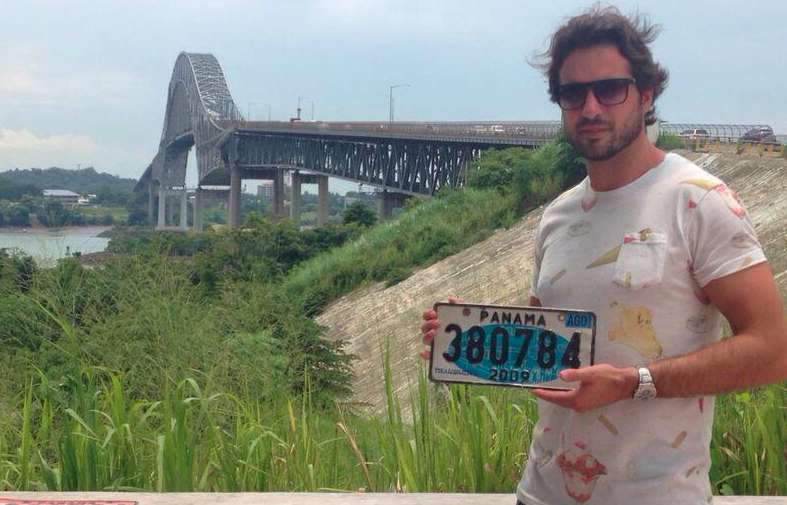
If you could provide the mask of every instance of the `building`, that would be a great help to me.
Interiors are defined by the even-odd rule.
[[[75,205],[79,203],[80,195],[69,190],[57,189],[43,189],[43,195],[44,199],[50,201],[56,201],[66,205]]]
[[[273,191],[274,193],[273,185],[273,181],[262,181],[257,190],[257,196],[264,202],[273,203]]]

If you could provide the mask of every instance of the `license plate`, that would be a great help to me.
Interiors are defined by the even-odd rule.
[[[429,373],[430,381],[521,387],[534,387],[569,390],[577,388],[577,383],[568,383],[558,378],[559,371],[568,368],[576,368],[593,365],[596,319],[593,312],[547,308],[503,306],[490,305],[437,303],[434,307],[440,324],[433,341]]]

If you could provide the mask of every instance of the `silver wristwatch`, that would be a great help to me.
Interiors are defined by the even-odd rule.
[[[648,368],[644,367],[638,367],[637,369],[639,377],[638,385],[633,395],[633,399],[646,400],[654,398],[657,396],[657,391],[650,372]]]

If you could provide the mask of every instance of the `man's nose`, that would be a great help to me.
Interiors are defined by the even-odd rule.
[[[597,100],[592,88],[588,88],[584,103],[582,109],[582,115],[589,118],[595,117],[602,112],[602,106]]]

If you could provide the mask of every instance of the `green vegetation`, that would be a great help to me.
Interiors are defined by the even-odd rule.
[[[118,222],[123,222],[128,214],[125,208],[111,208],[78,206],[67,206],[57,201],[48,201],[41,199],[34,200],[26,199],[20,202],[10,203],[0,203],[0,226],[25,227],[36,225],[47,227],[55,227],[93,225],[101,225],[108,226]]]
[[[343,215],[343,224],[350,224],[355,223],[365,227],[373,226],[377,221],[377,216],[375,212],[365,204],[359,201],[357,201],[348,206]]]
[[[132,179],[125,179],[105,173],[98,173],[91,167],[79,170],[69,170],[53,167],[48,169],[15,170],[4,172],[0,175],[0,226],[26,227],[35,226],[54,227],[92,225],[111,225],[116,223],[145,224],[147,220],[147,194],[131,193],[136,182]],[[95,195],[90,205],[65,205],[61,202],[48,200],[42,197],[42,189],[67,189],[85,196],[89,194]]]
[[[6,177],[0,176],[0,200],[18,200],[24,197],[34,197],[41,196],[42,192],[40,188],[32,184],[28,184],[20,183]]]
[[[122,178],[106,173],[99,173],[92,167],[74,170],[55,167],[45,169],[35,168],[27,170],[16,169],[0,173],[0,179],[14,186],[26,188],[36,188],[37,192],[25,194],[40,195],[40,191],[44,189],[66,189],[82,194],[95,194],[103,201],[125,204],[125,197],[118,198],[118,195],[127,195],[131,193],[136,183],[135,179]],[[14,199],[0,191],[0,199]],[[0,182],[0,188],[4,188],[2,182]]]
[[[85,269],[72,258],[51,269],[37,270],[31,259],[0,251],[0,367],[0,405],[7,415],[0,417],[0,489],[210,491],[334,490],[512,492],[518,480],[537,413],[532,395],[511,389],[453,386],[449,390],[430,384],[422,374],[405,415],[394,394],[386,351],[378,367],[369,367],[386,385],[388,407],[383,417],[372,416],[347,403],[351,359],[341,344],[325,341],[312,316],[336,297],[369,282],[396,283],[415,270],[456,252],[514,222],[521,212],[546,201],[582,176],[582,164],[563,142],[534,151],[489,151],[468,171],[468,189],[445,191],[429,201],[413,200],[397,219],[366,227],[354,222],[301,231],[287,221],[272,223],[251,213],[243,230],[197,234],[167,233],[122,229],[113,236],[110,247],[117,255],[99,269]],[[785,387],[776,386],[719,398],[714,431],[712,481],[716,493],[787,494],[787,475],[783,455],[785,444]]]
[[[666,151],[670,151],[678,149],[684,149],[686,146],[684,141],[676,134],[664,131],[660,131],[656,144],[657,147],[661,149]]]

